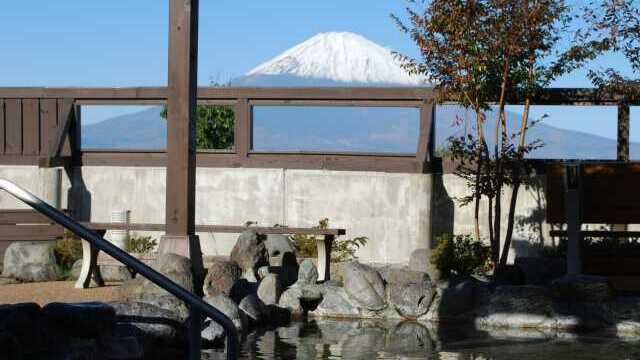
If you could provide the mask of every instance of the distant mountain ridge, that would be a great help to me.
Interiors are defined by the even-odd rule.
[[[383,152],[415,152],[418,133],[418,118],[415,109],[378,110],[374,108],[335,108],[255,107],[254,112],[254,143],[256,150],[356,151]],[[330,86],[427,86],[426,78],[407,75],[390,51],[357,34],[341,32],[319,34],[251,70],[245,75],[232,80],[231,86],[313,87]],[[91,125],[83,126],[83,147],[88,148],[123,148],[162,149],[166,147],[166,121],[160,117],[160,108],[155,107],[138,113],[120,116]],[[615,140],[591,134],[557,128],[541,123],[529,131],[528,139],[542,139],[546,146],[533,152],[530,157],[547,158],[615,159],[617,145]],[[462,109],[444,106],[438,108],[436,119],[436,148],[444,146],[448,137],[464,133],[464,127],[452,126],[455,119],[468,114]],[[511,129],[516,132],[520,121],[520,114],[508,113],[508,122]],[[640,157],[640,144],[632,143],[630,149],[632,157]],[[488,114],[487,128],[493,128],[495,114]],[[467,131],[473,130],[469,125]]]

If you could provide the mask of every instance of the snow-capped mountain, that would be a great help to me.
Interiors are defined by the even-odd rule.
[[[410,75],[401,67],[400,63],[391,50],[383,47],[357,34],[349,32],[327,32],[318,34],[303,42],[285,51],[281,54],[249,71],[246,75],[232,81],[233,85],[241,86],[278,85],[301,86],[325,86],[339,84],[377,86],[423,86],[427,83],[423,76]]]

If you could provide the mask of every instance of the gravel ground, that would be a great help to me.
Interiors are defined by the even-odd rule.
[[[68,303],[81,302],[99,301],[101,302],[116,301],[121,299],[121,295],[118,284],[108,284],[104,287],[84,289],[75,289],[73,281],[61,281],[59,282],[31,283],[0,285],[0,304],[4,304],[30,302],[35,302],[43,305],[53,302],[70,302]]]

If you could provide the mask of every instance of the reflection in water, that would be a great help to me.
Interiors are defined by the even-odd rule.
[[[403,322],[395,323],[371,321],[315,320],[303,322],[294,322],[286,327],[256,330],[245,338],[242,345],[242,359],[324,359],[339,360],[413,359],[454,360],[549,360],[640,359],[640,343],[623,341],[615,338],[571,336],[549,332],[514,330],[480,331],[468,326],[440,327],[430,327],[414,322]],[[221,358],[219,353],[210,353],[202,358]]]

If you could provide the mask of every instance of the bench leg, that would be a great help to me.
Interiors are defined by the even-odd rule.
[[[318,266],[318,282],[324,282],[330,280],[330,272],[331,254],[332,246],[334,239],[334,235],[327,235],[322,239],[317,240]]]
[[[82,240],[82,245],[83,251],[81,272],[79,277],[75,284],[75,288],[79,289],[88,288],[90,285],[92,277],[93,278],[97,286],[104,286],[104,282],[97,262],[99,250],[90,244],[88,241]]]

